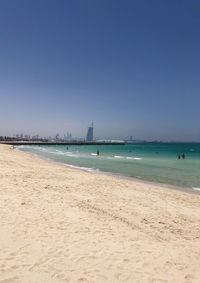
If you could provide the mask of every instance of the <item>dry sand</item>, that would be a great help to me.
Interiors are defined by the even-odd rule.
[[[18,283],[97,282],[200,282],[200,196],[159,187],[153,184],[149,184],[86,172],[69,168],[40,159],[29,154],[13,150],[10,146],[0,145],[0,218],[1,222],[0,239],[0,283]]]

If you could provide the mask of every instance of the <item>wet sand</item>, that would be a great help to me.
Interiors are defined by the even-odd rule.
[[[14,150],[9,145],[0,145],[0,218],[1,222],[0,245],[0,283],[87,282],[199,282],[200,274],[200,196],[170,189],[139,181],[81,171],[50,162],[20,151]]]

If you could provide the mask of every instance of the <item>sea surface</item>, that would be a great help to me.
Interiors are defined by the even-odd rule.
[[[134,144],[116,145],[67,145],[27,146],[19,146],[20,150],[32,153],[54,161],[77,167],[81,167],[86,170],[92,171],[94,170],[115,173],[126,176],[137,178],[144,180],[168,184],[178,186],[190,188],[193,190],[200,191],[200,143],[132,143]],[[184,153],[185,159],[181,158]],[[180,155],[181,159],[178,159],[178,155]],[[99,151],[99,156],[97,155],[97,151]]]

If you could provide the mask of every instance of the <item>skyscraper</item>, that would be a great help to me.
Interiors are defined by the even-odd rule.
[[[89,128],[88,126],[88,128],[87,134],[86,141],[91,142],[93,141],[93,128],[94,130],[93,126],[93,122]]]

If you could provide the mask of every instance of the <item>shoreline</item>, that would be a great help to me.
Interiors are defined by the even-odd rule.
[[[14,150],[10,147],[0,145],[0,219],[1,223],[0,244],[0,282],[19,283],[35,283],[46,282],[51,283],[78,282],[90,283],[153,282],[169,282],[198,283],[200,276],[199,264],[200,260],[200,196],[186,193],[181,191],[163,188],[157,185],[100,174],[95,174],[78,169],[74,169],[52,161],[45,160],[30,153]]]
[[[187,187],[175,185],[164,183],[153,181],[151,181],[140,178],[128,176],[118,173],[111,172],[107,171],[103,171],[99,169],[96,169],[84,167],[73,165],[61,162],[45,157],[41,155],[22,150],[21,151],[19,147],[14,148],[22,152],[32,155],[30,156],[35,156],[42,160],[45,160],[65,167],[90,173],[94,174],[98,174],[108,176],[115,177],[120,179],[129,180],[135,182],[142,183],[140,184],[152,185],[156,187],[166,189],[170,189],[182,192],[196,195],[200,195],[200,187],[199,190],[196,190],[192,187]]]

